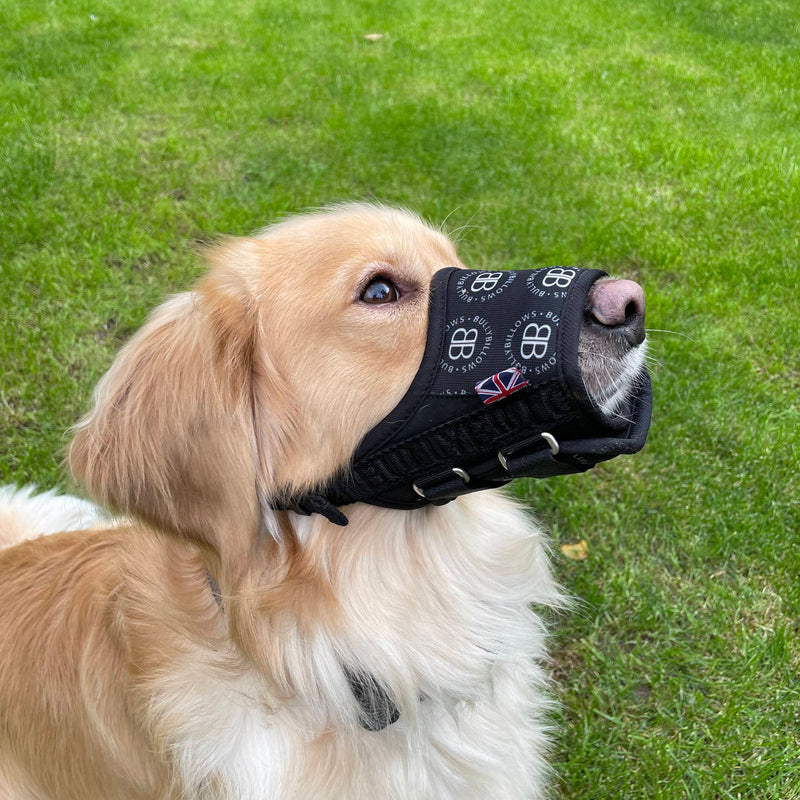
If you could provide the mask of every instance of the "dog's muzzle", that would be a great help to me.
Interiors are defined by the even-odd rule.
[[[426,348],[418,372],[398,405],[364,437],[349,467],[317,491],[284,498],[273,507],[323,515],[340,526],[348,523],[338,506],[359,502],[399,509],[414,509],[430,504],[444,504],[465,493],[501,486],[518,477],[541,478],[584,471],[617,455],[637,453],[645,444],[652,408],[652,387],[645,369],[633,387],[627,405],[612,417],[605,414],[587,392],[579,370],[578,349],[581,327],[590,288],[605,272],[571,267],[551,267],[544,269],[490,272],[449,268],[438,271],[432,278]]]

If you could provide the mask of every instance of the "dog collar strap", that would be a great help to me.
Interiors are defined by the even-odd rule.
[[[276,507],[307,513],[320,513],[337,524],[347,524],[339,506],[359,502],[405,510],[447,502],[462,494],[503,485],[516,477],[544,477],[581,472],[618,455],[638,452],[645,444],[652,405],[652,388],[645,372],[626,408],[614,417],[607,416],[590,398],[579,372],[578,345],[589,289],[605,272],[568,267],[553,267],[544,269],[492,272],[451,268],[438,271],[432,279],[426,349],[418,371],[407,392],[392,412],[366,435],[349,468],[318,492],[293,497]]]

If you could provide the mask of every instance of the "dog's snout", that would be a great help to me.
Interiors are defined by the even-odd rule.
[[[632,346],[641,344],[645,337],[645,298],[643,289],[636,282],[629,280],[605,280],[596,282],[592,287],[588,297],[587,311],[590,318],[603,327],[619,331]]]

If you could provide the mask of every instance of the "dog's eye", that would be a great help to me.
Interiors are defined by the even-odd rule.
[[[400,298],[400,293],[396,286],[388,279],[381,276],[372,279],[362,292],[360,297],[361,301],[371,304],[384,304],[396,302]]]

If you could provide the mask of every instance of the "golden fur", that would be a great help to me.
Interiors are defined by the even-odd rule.
[[[291,219],[253,238],[229,239],[209,253],[210,269],[194,290],[165,302],[124,348],[97,389],[95,408],[76,429],[68,464],[97,502],[137,521],[128,525],[35,538],[0,551],[0,799],[5,800],[306,799],[539,798],[545,793],[546,713],[543,630],[529,603],[558,604],[561,598],[548,570],[545,543],[525,513],[499,491],[467,496],[447,506],[405,512],[358,505],[346,509],[351,525],[341,530],[324,519],[271,511],[269,501],[284,491],[312,487],[347,462],[362,436],[400,400],[417,369],[425,343],[429,278],[441,267],[461,265],[450,241],[406,212],[358,204]],[[380,733],[363,730],[342,665],[368,672],[389,689],[401,711],[401,720]],[[379,307],[358,302],[359,292],[374,274],[390,276],[405,293],[399,302]],[[219,582],[224,610],[214,601],[205,570]],[[5,537],[30,538],[32,527],[23,533],[7,524]]]

